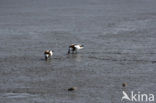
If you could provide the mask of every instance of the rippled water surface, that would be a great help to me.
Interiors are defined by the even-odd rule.
[[[156,95],[156,67],[156,9],[156,0],[1,0],[0,3],[0,103],[121,103],[122,89],[128,92],[133,91],[140,91],[143,93],[152,93]],[[84,44],[85,48],[76,54],[67,55],[68,46],[73,43],[79,43]],[[52,60],[44,61],[43,52],[47,49],[51,49],[55,51]],[[68,88],[73,86],[78,87],[77,91],[69,92]],[[125,82],[129,85],[125,88],[121,87],[123,82]]]

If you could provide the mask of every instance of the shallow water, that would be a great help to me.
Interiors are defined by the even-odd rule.
[[[143,93],[149,93],[156,94],[156,81],[155,77],[156,73],[155,66],[156,68],[156,9],[156,0],[77,0],[16,0],[12,1],[8,0],[2,0],[0,3],[0,103],[105,103],[121,103],[122,89],[128,92],[133,91],[139,91]],[[80,43],[85,45],[84,49],[80,50],[78,54],[67,55],[68,46],[72,43]],[[47,49],[51,49],[55,51],[52,60],[44,61],[43,52]],[[78,90],[73,92],[68,92],[67,89],[74,86],[78,87]],[[127,82],[128,86],[125,88],[121,87],[123,82]]]

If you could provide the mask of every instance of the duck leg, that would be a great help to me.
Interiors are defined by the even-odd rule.
[[[72,53],[74,54],[76,49],[74,46],[72,49]]]
[[[49,56],[46,54],[45,57],[46,62],[47,61]]]
[[[70,47],[68,50],[68,54],[70,54]]]

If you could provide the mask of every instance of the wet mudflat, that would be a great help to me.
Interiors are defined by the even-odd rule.
[[[11,0],[2,0],[0,3],[0,103],[121,103],[122,89],[128,92],[133,91],[139,91],[143,93],[149,93],[156,94],[156,67],[156,9],[156,0],[77,0]],[[77,54],[67,55],[68,46],[72,43],[80,43],[86,47]],[[43,54],[45,49],[51,49],[55,51],[52,60],[45,62]],[[77,87],[77,91],[67,91],[71,87]],[[126,82],[127,84],[126,88],[122,88],[122,83]]]

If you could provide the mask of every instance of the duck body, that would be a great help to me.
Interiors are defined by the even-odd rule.
[[[69,91],[73,91],[77,90],[77,87],[72,87],[67,90]]]
[[[85,47],[83,45],[79,44],[73,44],[69,46],[68,53],[69,55],[72,51],[72,53],[77,53],[77,50],[83,49]]]
[[[51,50],[47,50],[44,52],[45,60],[51,59],[50,58],[52,57],[53,53],[53,51]]]

